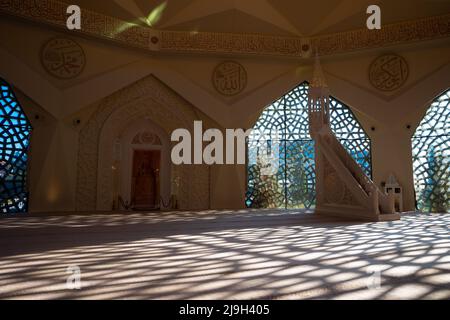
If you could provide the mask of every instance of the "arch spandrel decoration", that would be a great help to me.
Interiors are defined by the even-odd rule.
[[[262,134],[249,136],[248,145],[248,181],[246,199],[246,206],[257,208],[313,208],[315,204],[315,148],[314,143],[309,133],[308,96],[309,84],[304,82],[268,107],[264,110],[253,129],[257,132],[264,134],[264,139],[260,138]],[[371,159],[371,144],[369,138],[348,106],[331,97],[331,126],[334,133],[347,150],[361,166],[370,177],[372,172]],[[277,137],[276,132],[278,132],[278,171],[272,175],[261,175],[262,164],[258,162],[258,156],[267,150],[267,146],[275,144]]]
[[[32,127],[25,114],[10,85],[0,78],[0,213],[19,213],[28,212],[27,166],[28,162],[28,152]]]
[[[427,212],[450,212],[450,89],[449,89],[433,101],[426,114],[417,129],[412,139],[414,177],[417,205],[419,210]]]
[[[191,128],[195,120],[199,120],[192,106],[160,81],[153,76],[149,76],[107,97],[100,102],[96,111],[80,132],[78,158],[77,191],[77,211],[92,211],[97,209],[97,202],[113,205],[109,195],[113,194],[111,189],[113,176],[110,163],[103,161],[100,166],[100,149],[106,159],[113,159],[114,137],[104,146],[100,148],[100,138],[104,128],[116,126],[119,130],[123,130],[122,126],[127,123],[133,123],[136,119],[149,118],[166,131],[170,135],[173,130],[180,128]],[[177,182],[178,199],[181,209],[207,209],[209,205],[209,169],[205,166],[194,166],[180,165],[172,169],[173,180]],[[98,188],[104,189],[104,199],[97,199]]]

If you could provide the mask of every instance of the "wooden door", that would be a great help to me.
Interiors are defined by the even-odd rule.
[[[153,208],[158,207],[159,201],[159,177],[161,156],[161,152],[158,150],[135,150],[133,158],[132,185],[132,205],[137,208]]]

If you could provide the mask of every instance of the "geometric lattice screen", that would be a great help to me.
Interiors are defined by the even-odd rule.
[[[254,127],[248,141],[247,187],[246,202],[247,207],[254,208],[313,208],[315,204],[315,174],[314,143],[309,134],[308,97],[309,84],[304,82],[264,110]],[[370,178],[372,169],[371,162],[371,144],[369,138],[350,109],[335,99],[331,98],[330,122],[333,132],[347,150],[360,165]],[[276,168],[271,174],[263,173],[266,164],[260,161],[261,155],[270,154],[275,158]]]
[[[31,130],[31,126],[23,111],[10,86],[4,80],[0,79],[0,213],[19,213],[27,211],[28,196],[27,187],[27,154],[29,145]]]
[[[450,212],[450,90],[449,90],[433,101],[424,118],[418,127],[412,139],[413,161],[415,186],[417,205],[418,209],[425,212]]]

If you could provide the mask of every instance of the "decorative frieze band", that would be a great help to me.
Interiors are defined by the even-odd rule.
[[[311,39],[311,44],[313,48],[318,48],[321,55],[328,55],[353,51],[382,47],[411,42],[422,41],[450,37],[450,14],[440,16],[430,17],[417,20],[387,25],[383,26],[381,30],[372,30],[364,29],[333,34],[316,37]]]
[[[149,49],[151,29],[129,23],[116,18],[111,17],[84,9],[82,12],[82,30],[69,32],[78,33],[101,38],[120,43],[128,46]],[[15,16],[65,29],[67,31],[66,20],[68,16],[66,12],[68,4],[54,0],[0,0],[0,13],[5,13],[9,15]]]
[[[210,33],[202,32],[191,33],[187,32],[166,31],[161,31],[161,42],[160,49],[164,51],[181,52],[211,53],[238,54],[282,56],[302,57],[308,52],[310,47],[308,38],[283,37],[249,34]]]
[[[372,30],[364,29],[309,38],[268,36],[267,35],[196,32],[156,31],[144,26],[135,25],[118,19],[84,9],[82,13],[82,31],[70,31],[101,38],[116,42],[127,46],[141,48],[153,51],[172,52],[185,52],[275,56],[286,57],[307,57],[311,52],[311,48],[316,48],[322,56],[387,46],[411,42],[450,37],[450,14],[383,26],[382,30]],[[56,0],[0,0],[0,13],[11,15],[66,29],[66,15],[67,4]]]

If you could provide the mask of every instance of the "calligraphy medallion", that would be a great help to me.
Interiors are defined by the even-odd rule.
[[[372,85],[376,88],[382,91],[392,91],[397,89],[404,85],[407,80],[409,73],[409,68],[407,63],[405,59],[399,55],[393,54],[387,54],[382,56],[381,56],[374,60],[370,67],[369,74],[369,78]]]
[[[41,54],[41,61],[47,72],[56,77],[62,79],[71,79],[76,77],[81,74],[85,66],[86,62],[85,54],[81,46],[73,40],[65,38],[54,38],[50,40],[43,46]]]
[[[220,94],[227,96],[232,96],[236,95],[240,93],[246,88],[247,84],[247,73],[244,67],[240,64],[236,62],[232,61],[225,61],[218,65],[215,69],[213,73],[213,77],[212,81],[215,88]]]

